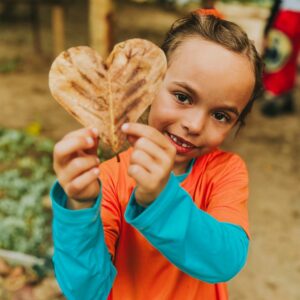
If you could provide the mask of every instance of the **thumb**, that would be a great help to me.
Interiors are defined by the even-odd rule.
[[[92,155],[96,155],[97,157],[97,153],[99,142],[99,133],[97,129],[98,128],[93,128],[91,129],[92,133],[92,137],[94,141],[94,145],[90,148],[84,151],[87,152],[85,153]]]

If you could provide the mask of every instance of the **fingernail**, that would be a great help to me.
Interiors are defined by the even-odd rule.
[[[100,159],[98,158],[96,158],[96,163],[100,163]]]
[[[99,132],[98,134],[98,129],[97,128],[93,128],[91,129],[94,135],[97,136],[98,136]]]
[[[98,168],[94,168],[96,169],[93,169],[93,171],[97,176],[100,172],[100,170]]]
[[[128,123],[124,123],[121,128],[124,132],[125,131],[129,128],[129,124]]]
[[[86,140],[89,145],[93,145],[94,141],[93,138],[89,137],[87,137]]]

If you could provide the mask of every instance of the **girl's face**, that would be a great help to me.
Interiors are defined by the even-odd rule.
[[[220,146],[233,127],[237,122],[239,116],[249,100],[253,90],[255,81],[254,74],[250,61],[246,56],[232,52],[215,43],[196,38],[191,38],[186,40],[175,50],[170,59],[168,69],[163,83],[157,97],[151,107],[149,118],[149,124],[163,133],[176,148],[177,152],[174,168],[175,174],[184,173],[191,159],[209,152]]]

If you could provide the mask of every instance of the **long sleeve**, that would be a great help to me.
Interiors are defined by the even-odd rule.
[[[88,209],[76,210],[69,210],[65,208],[67,196],[57,181],[52,188],[50,194],[52,200],[53,212],[53,230],[54,252],[53,260],[55,273],[56,278],[64,294],[68,300],[98,300],[107,299],[116,275],[116,270],[112,262],[104,240],[103,226],[101,221],[99,208],[101,200],[101,194],[98,198],[94,206]]]
[[[225,222],[221,222],[202,210],[195,206],[191,197],[180,185],[175,175],[171,174],[170,178],[165,188],[155,201],[148,207],[144,210],[141,210],[135,201],[133,192],[125,213],[125,220],[142,233],[148,241],[166,257],[171,262],[184,272],[200,280],[211,283],[223,282],[227,281],[237,274],[244,265],[247,257],[249,240],[244,230],[239,226]]]

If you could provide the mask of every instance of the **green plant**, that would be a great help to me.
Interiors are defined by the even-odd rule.
[[[41,257],[44,257],[50,254],[52,246],[51,237],[51,211],[44,206],[43,202],[47,197],[50,188],[55,179],[52,169],[52,156],[53,142],[48,139],[33,136],[25,132],[10,129],[0,128],[0,226],[1,230],[0,239],[0,248],[13,250],[30,254]]]
[[[0,58],[0,74],[3,73],[8,73],[13,72],[17,70],[21,62],[21,61],[20,57],[16,57],[12,58]]]

